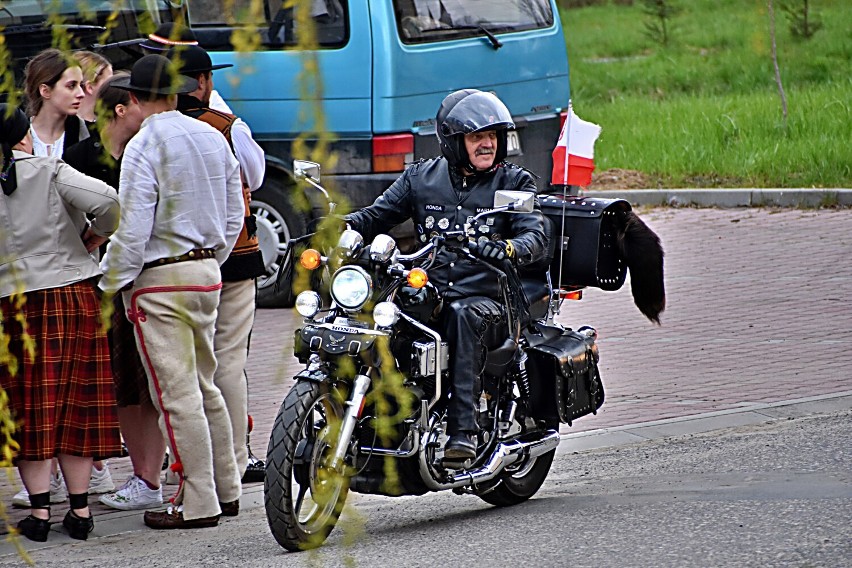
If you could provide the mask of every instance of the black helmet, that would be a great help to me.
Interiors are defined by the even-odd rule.
[[[471,89],[466,89],[449,94],[442,103],[436,117],[436,128],[441,150],[451,166],[466,168],[473,171],[464,143],[464,135],[485,130],[497,130],[497,147],[494,164],[502,162],[507,155],[507,129],[516,127],[506,106],[494,94]]]

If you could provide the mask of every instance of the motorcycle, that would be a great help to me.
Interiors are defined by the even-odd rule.
[[[295,333],[294,354],[304,366],[279,409],[269,440],[264,485],[265,510],[272,535],[285,550],[297,551],[321,546],[337,523],[349,491],[396,496],[447,490],[472,494],[495,506],[512,506],[533,497],[546,479],[560,439],[558,426],[596,412],[604,402],[596,330],[589,326],[569,329],[554,321],[566,299],[579,299],[586,285],[612,290],[623,285],[629,264],[623,255],[629,204],[622,201],[549,196],[539,199],[551,232],[548,260],[519,274],[510,263],[488,263],[471,252],[476,226],[490,215],[530,213],[535,201],[531,192],[496,191],[493,207],[469,219],[462,230],[434,233],[426,245],[411,254],[402,254],[394,239],[382,233],[367,244],[356,230],[344,230],[336,244],[323,252],[308,248],[299,255],[302,269],[326,276],[308,279],[312,288],[297,294],[295,305],[305,322]],[[444,301],[427,276],[432,262],[441,249],[449,249],[495,273],[508,314],[507,325],[488,351],[481,376],[476,457],[462,462],[445,459],[444,448],[448,438],[446,416],[449,379],[449,346],[432,325]],[[319,164],[297,161],[293,171],[310,185],[319,188]],[[662,287],[662,253],[659,249],[659,274]],[[651,313],[664,305],[657,296]]]

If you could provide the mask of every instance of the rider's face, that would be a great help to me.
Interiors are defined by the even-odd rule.
[[[493,130],[487,130],[464,135],[465,146],[469,157],[470,163],[478,170],[486,170],[492,167],[495,157],[497,146],[497,133]]]

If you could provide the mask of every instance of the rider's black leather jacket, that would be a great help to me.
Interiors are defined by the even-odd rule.
[[[487,172],[464,176],[449,166],[445,158],[441,157],[412,164],[372,205],[347,216],[347,222],[369,242],[376,234],[385,232],[409,218],[413,218],[418,240],[425,244],[433,232],[442,233],[463,229],[466,219],[492,207],[495,191],[501,189],[529,191],[535,193],[536,187],[531,173],[505,161]],[[533,213],[495,214],[480,219],[476,239],[512,240],[518,266],[529,264],[544,256],[547,243],[543,217],[537,199]],[[443,251],[428,272],[430,280],[447,299],[472,296],[486,296],[499,299],[499,287],[494,273],[454,253]]]

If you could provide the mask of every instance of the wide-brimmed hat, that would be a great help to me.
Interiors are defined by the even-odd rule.
[[[12,152],[12,148],[25,138],[30,129],[30,122],[25,113],[19,108],[15,107],[11,108],[9,104],[4,103],[0,105],[0,146],[2,146],[2,167],[0,167],[0,184],[5,195],[11,195],[17,188],[17,181],[15,167],[15,162]]]
[[[140,44],[141,48],[150,52],[161,53],[166,51],[172,47],[181,45],[185,46],[192,45],[199,45],[194,33],[190,28],[184,25],[171,22],[167,22],[162,24]]]
[[[11,108],[7,103],[0,103],[0,143],[7,144],[11,147],[17,145],[26,135],[30,127],[30,122],[26,115],[20,108],[16,107]]]
[[[174,63],[179,61],[178,69],[181,74],[186,76],[195,77],[202,73],[206,73],[214,70],[233,67],[233,64],[223,64],[213,65],[212,61],[207,51],[199,46],[191,46],[174,47],[165,53],[166,57]]]
[[[143,93],[167,95],[172,94],[183,94],[195,91],[198,87],[198,82],[194,79],[174,72],[172,63],[164,55],[150,54],[141,58],[133,65],[130,75],[113,82],[111,86],[121,89]]]

